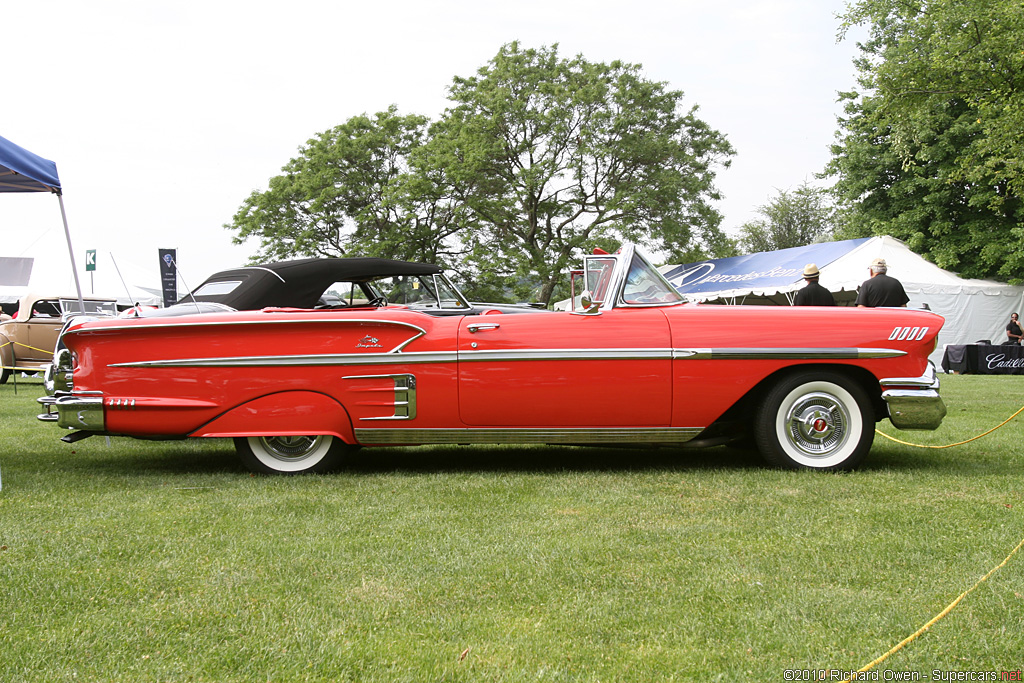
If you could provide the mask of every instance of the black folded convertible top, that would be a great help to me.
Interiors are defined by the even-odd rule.
[[[313,308],[328,287],[337,282],[365,282],[382,277],[428,275],[440,273],[442,269],[436,265],[365,257],[352,258],[312,258],[284,261],[261,265],[236,268],[216,273],[203,282],[195,291],[194,300],[221,303],[239,310],[254,310],[269,307]],[[193,295],[186,295],[178,303],[193,301]]]

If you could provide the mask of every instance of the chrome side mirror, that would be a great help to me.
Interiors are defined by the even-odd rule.
[[[581,311],[573,311],[574,314],[579,315],[598,315],[600,312],[601,301],[594,301],[592,293],[588,290],[584,290],[580,297]]]

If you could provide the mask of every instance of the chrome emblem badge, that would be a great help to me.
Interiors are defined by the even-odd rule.
[[[889,336],[887,340],[910,341],[920,341],[926,336],[930,328],[928,327],[896,327]]]
[[[356,348],[381,348],[381,344],[379,343],[379,339],[370,335],[366,335],[356,343]]]

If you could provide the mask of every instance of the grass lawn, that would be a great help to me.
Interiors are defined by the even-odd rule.
[[[0,681],[376,681],[425,683],[435,681],[784,681],[786,669],[855,671],[915,631],[996,565],[1024,538],[1024,416],[971,444],[940,450],[912,448],[878,438],[866,464],[854,473],[828,474],[767,469],[754,454],[722,447],[695,451],[531,447],[364,449],[338,474],[287,478],[254,476],[242,469],[228,441],[145,442],[95,437],[70,445],[59,442],[59,429],[34,420],[40,383],[22,380],[0,388]],[[1024,663],[1024,556],[1021,551],[927,633],[877,667],[881,681],[901,672],[1018,670]],[[885,421],[880,428],[907,441],[935,445],[961,441],[994,426],[1024,405],[1024,377],[942,376],[949,416],[937,432],[897,432]]]

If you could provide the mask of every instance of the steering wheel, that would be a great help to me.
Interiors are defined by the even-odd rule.
[[[368,305],[378,307],[383,307],[388,305],[388,301],[386,296],[381,295],[374,297],[368,301]]]

